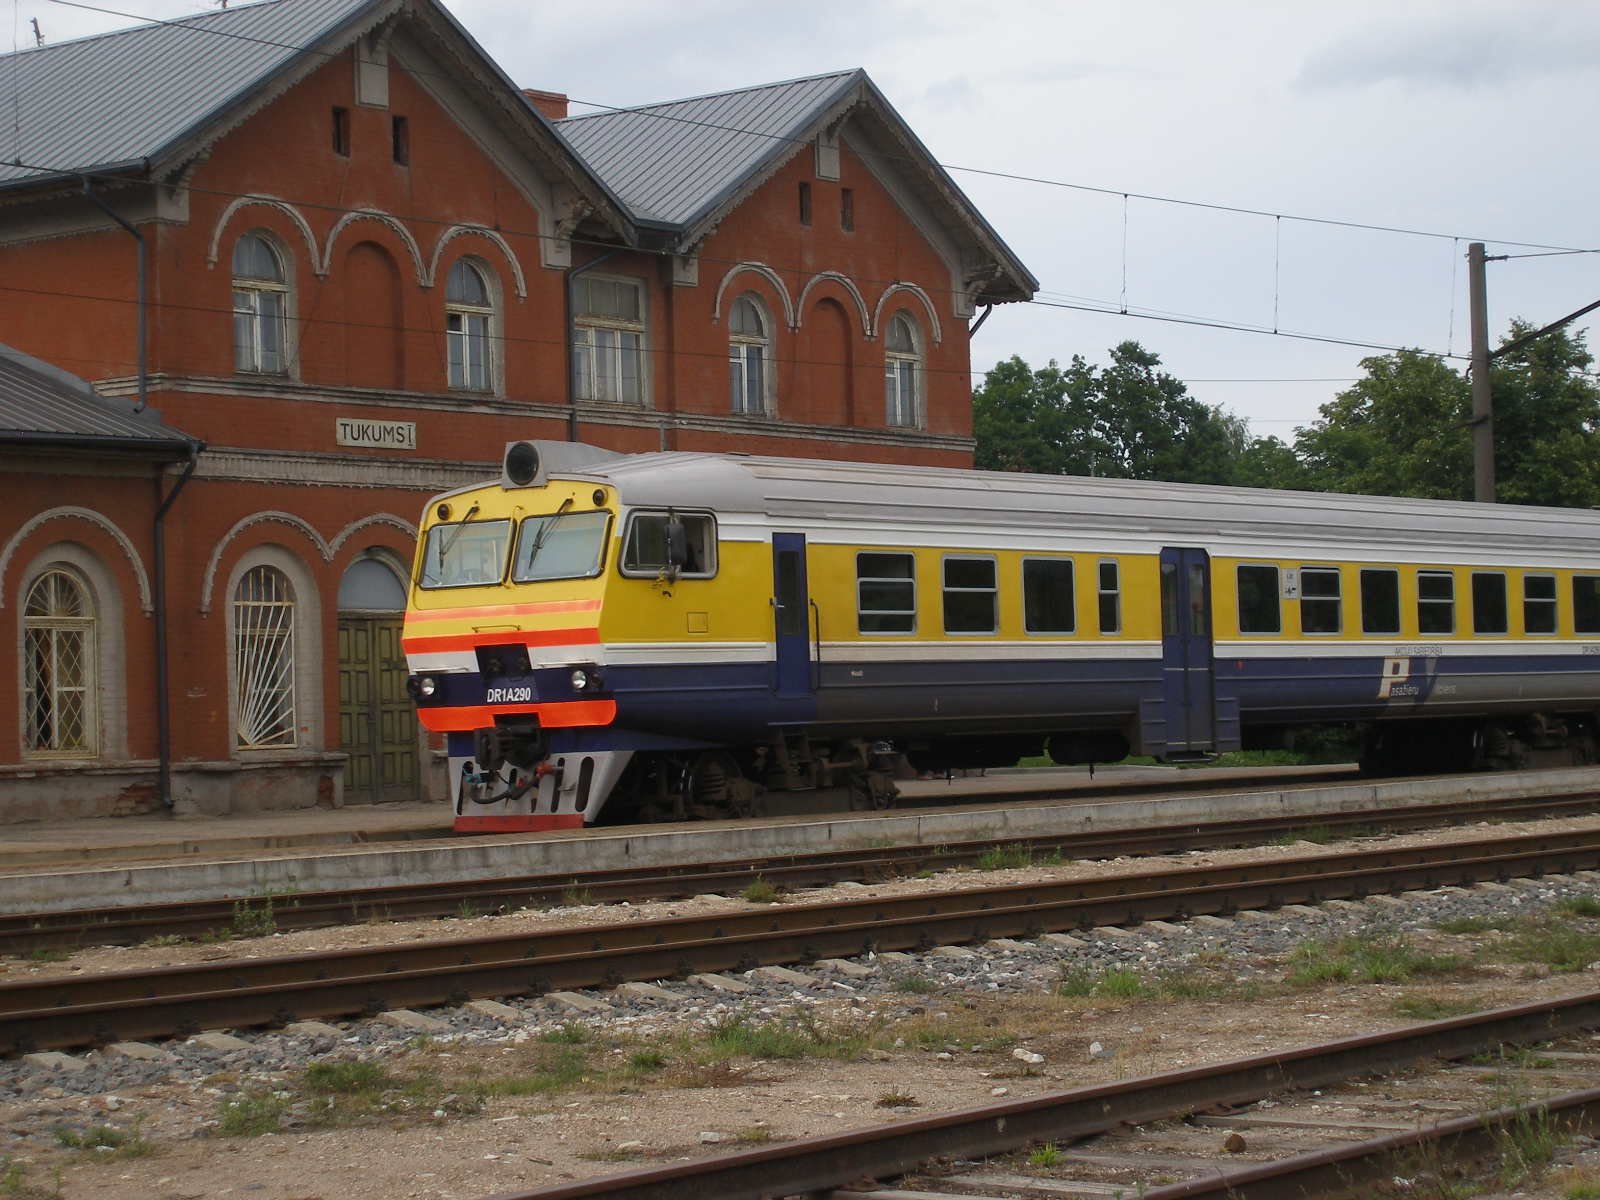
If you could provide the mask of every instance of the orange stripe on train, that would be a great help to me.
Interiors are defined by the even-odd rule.
[[[418,707],[417,712],[418,720],[426,729],[436,732],[467,732],[492,726],[496,716],[536,714],[543,728],[565,728],[609,725],[616,717],[616,702],[612,700],[589,700],[492,706],[438,707]]]
[[[577,645],[598,645],[600,641],[598,627],[548,630],[483,632],[446,635],[402,637],[402,649],[405,654],[420,654],[475,649],[480,646],[521,644],[531,647],[543,647]]]

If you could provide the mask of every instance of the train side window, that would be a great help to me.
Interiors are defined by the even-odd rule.
[[[1119,564],[1116,560],[1107,559],[1098,561],[1097,569],[1098,620],[1100,633],[1106,635],[1118,634],[1121,629]]]
[[[1452,573],[1444,571],[1418,571],[1417,576],[1418,598],[1418,629],[1420,634],[1453,634],[1455,630],[1454,607],[1454,578]]]
[[[715,520],[711,515],[657,511],[653,512],[636,512],[630,516],[621,563],[622,575],[636,577],[653,577],[676,565],[679,578],[712,578],[717,572],[717,544]],[[669,541],[675,540],[674,523],[682,526],[682,544],[678,547],[681,561],[673,562]]]
[[[1558,631],[1557,591],[1556,578],[1552,575],[1524,574],[1523,582],[1524,633],[1531,635],[1553,635]]]
[[[1362,632],[1368,635],[1397,635],[1401,632],[1399,578],[1398,569],[1364,568],[1359,574]]]
[[[1586,575],[1574,575],[1572,579],[1574,632],[1580,634],[1591,634],[1600,633],[1600,576]]]
[[[1035,635],[1072,634],[1075,630],[1075,616],[1073,560],[1069,558],[1024,559],[1022,569],[1025,633]]]
[[[1274,565],[1240,564],[1236,570],[1238,605],[1239,633],[1244,634],[1281,634],[1281,612],[1278,568]]]
[[[893,633],[914,633],[916,629],[915,559],[910,553],[858,552],[856,562],[858,607],[858,631],[863,634]]]
[[[1328,567],[1303,566],[1300,573],[1301,587],[1301,634],[1334,635],[1341,633],[1341,595],[1340,572],[1338,568]]]
[[[994,634],[997,629],[997,566],[994,557],[946,555],[942,561],[944,630],[946,634]]]
[[[1505,574],[1497,572],[1473,572],[1471,579],[1473,622],[1473,633],[1483,635],[1505,635],[1508,631],[1508,606]]]

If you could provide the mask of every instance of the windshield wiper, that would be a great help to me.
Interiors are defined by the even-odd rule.
[[[479,509],[479,504],[474,503],[463,517],[460,523],[455,530],[439,540],[438,559],[438,568],[441,578],[444,574],[446,558],[454,543],[464,531],[471,518]]]
[[[570,496],[561,503],[556,512],[547,518],[529,551],[528,557],[521,568],[521,573],[525,574],[530,569],[547,540],[549,535],[568,508],[572,506],[574,500]]]

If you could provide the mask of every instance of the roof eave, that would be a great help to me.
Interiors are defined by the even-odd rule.
[[[163,462],[185,461],[191,453],[190,447],[202,445],[196,438],[139,438],[93,435],[64,434],[46,431],[0,430],[0,447],[19,446],[34,450],[44,447],[66,450],[83,450],[118,457],[141,457]]]
[[[84,176],[100,179],[124,177],[133,182],[142,182],[149,176],[151,165],[150,158],[138,158],[118,162],[57,171],[18,179],[0,181],[0,192],[13,192],[36,188],[43,190],[53,189],[69,183],[77,187]]]

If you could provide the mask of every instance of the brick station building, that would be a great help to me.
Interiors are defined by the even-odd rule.
[[[164,500],[170,790],[177,811],[222,812],[443,796],[435,756],[412,722],[397,636],[417,518],[429,495],[493,475],[505,440],[574,438],[622,451],[712,450],[962,466],[971,464],[968,326],[992,304],[1027,300],[1036,283],[862,72],[843,72],[625,111],[568,116],[565,97],[518,87],[435,0],[275,0],[4,56],[1,71],[0,206],[0,342],[57,369],[76,416],[141,421],[154,443],[138,452],[59,440],[48,455],[0,430],[0,620],[16,621],[0,645],[0,743],[0,821],[159,807],[153,517]],[[147,407],[139,411],[138,232],[144,243]],[[79,649],[77,683],[39,647]]]

